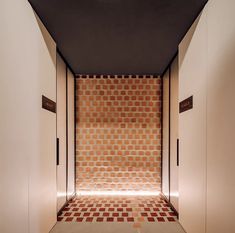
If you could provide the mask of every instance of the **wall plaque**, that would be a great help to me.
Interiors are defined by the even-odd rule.
[[[181,113],[189,110],[193,108],[193,96],[190,97],[180,102],[179,107],[179,112]]]
[[[55,113],[56,113],[56,103],[50,99],[42,95],[42,108],[52,112]]]

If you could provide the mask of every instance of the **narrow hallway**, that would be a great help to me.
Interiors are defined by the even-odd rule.
[[[0,227],[0,233],[235,233],[234,213],[235,203],[235,155],[235,103],[235,25],[235,0],[61,0],[57,1],[35,0],[0,0],[0,26],[1,30],[0,51]]]
[[[52,232],[80,231],[85,232],[115,232],[123,230],[125,232],[152,232],[160,227],[162,233],[184,232],[177,222],[177,214],[160,194],[161,188],[161,159],[162,131],[161,127],[162,115],[162,80],[159,76],[143,75],[79,75],[76,80],[76,115],[76,197],[68,203],[58,216],[58,222]]]
[[[162,162],[161,157],[162,135],[162,98],[163,80],[159,76],[147,75],[78,75],[75,84],[76,148],[76,196],[59,212],[58,221],[52,232],[75,231],[90,232],[95,231],[106,232],[107,224],[109,224],[108,232],[116,232],[121,230],[133,232],[150,232],[160,227],[162,233],[169,232],[184,232],[178,224],[177,213],[168,202],[165,197],[161,195],[162,178],[161,171]]]

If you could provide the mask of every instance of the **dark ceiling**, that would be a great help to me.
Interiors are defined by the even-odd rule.
[[[184,35],[207,1],[205,0],[29,0],[29,1],[55,40],[60,51],[73,70],[77,74],[161,74],[177,51],[178,45]]]

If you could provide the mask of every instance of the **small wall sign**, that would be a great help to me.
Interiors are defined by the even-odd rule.
[[[50,99],[42,95],[42,108],[52,112],[55,113],[56,113],[56,103]]]
[[[193,96],[190,97],[180,102],[179,107],[179,112],[181,113],[189,110],[193,108]]]

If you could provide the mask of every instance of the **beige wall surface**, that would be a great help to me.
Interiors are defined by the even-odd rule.
[[[67,68],[65,63],[59,54],[57,54],[57,138],[59,138],[59,164],[57,167],[57,211],[59,211],[63,206],[66,202],[67,198],[67,184],[66,177],[67,169],[66,152],[67,154],[66,147],[66,74],[66,70]]]
[[[44,233],[49,231],[56,222],[56,162],[55,157],[56,117],[55,113],[50,112],[41,108],[42,94],[55,101],[56,99],[56,70],[55,65],[56,45],[48,33],[37,18],[27,0],[2,0],[0,10],[0,26],[1,30],[0,51],[0,110],[1,114],[0,126],[1,130],[0,137],[0,203],[1,207],[0,214],[0,232],[9,233],[15,232],[20,233]]]
[[[222,232],[231,233],[235,232],[235,223],[234,218],[235,200],[234,196],[235,192],[235,171],[234,167],[235,161],[235,75],[235,16],[234,12],[235,6],[235,0],[214,0],[208,2],[208,53],[207,106],[207,233],[218,233]]]
[[[193,95],[193,109],[179,114],[179,137],[180,145],[179,188],[179,215],[180,221],[187,233],[201,233],[205,232],[206,181],[206,68],[206,35],[205,12],[196,21],[180,45],[179,50],[179,102]]]
[[[234,62],[235,58],[235,33],[234,16],[235,2],[231,0],[220,1],[218,0],[210,0],[199,18],[192,27],[180,45],[180,101],[191,95],[194,95],[194,105],[193,109],[180,115],[180,218],[181,223],[188,233],[216,233],[223,232],[230,233],[235,232],[235,223],[233,217],[233,213],[235,205],[234,197],[235,187],[235,170],[234,168],[235,158],[234,154],[235,148],[234,140],[235,136],[235,107],[234,103],[235,95],[235,80],[234,76],[235,70]]]
[[[168,199],[173,206],[178,212],[178,177],[177,154],[177,150],[178,128],[178,116],[179,112],[178,95],[178,57],[177,55],[170,65],[163,77],[163,117],[162,122],[163,126],[162,145],[162,192]]]
[[[60,55],[57,52],[57,138],[59,138],[59,164],[57,167],[57,212],[60,211],[68,199],[69,199],[74,195],[75,191],[75,153],[74,146],[75,142],[74,140],[75,128],[74,113],[75,109],[74,102],[74,82],[75,82],[73,73],[69,69]]]
[[[177,155],[177,150],[178,128],[179,107],[178,98],[178,87],[179,89],[178,82],[178,56],[177,56],[172,63],[171,68],[170,91],[171,89],[170,98],[170,201],[176,210],[178,211],[178,176]]]
[[[75,86],[74,88],[75,82],[75,78],[72,72],[68,69],[67,82],[67,89],[68,97],[67,102],[68,100],[68,107],[67,105],[68,111],[68,188],[67,192],[68,198],[70,198],[74,195],[75,191],[75,141],[75,114],[75,95],[74,97],[75,91]]]
[[[163,108],[162,117],[163,115],[162,124],[162,141],[162,187],[162,191],[165,196],[169,199],[169,70],[167,70],[163,77],[163,94],[162,92],[163,98]]]

